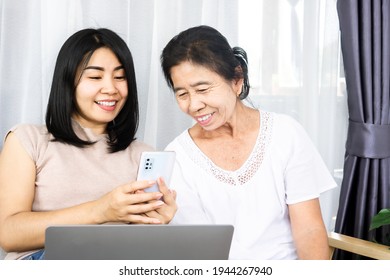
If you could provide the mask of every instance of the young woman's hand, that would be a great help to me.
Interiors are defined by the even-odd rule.
[[[160,198],[164,196],[164,193],[160,192],[153,192],[149,193],[142,190],[153,185],[156,181],[136,181],[118,187],[108,193],[98,200],[96,201],[98,218],[97,223],[116,222],[131,223],[154,224],[161,223],[161,220],[156,217],[143,215],[145,213],[156,211],[161,208],[166,208],[166,204]]]

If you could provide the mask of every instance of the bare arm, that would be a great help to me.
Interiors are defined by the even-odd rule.
[[[44,244],[44,232],[49,225],[62,224],[97,224],[111,222],[161,223],[159,219],[143,216],[142,213],[154,210],[162,206],[159,199],[163,195],[157,192],[153,193],[140,193],[136,191],[149,186],[154,182],[141,181],[129,183],[116,188],[99,199],[69,208],[54,211],[42,212],[32,212],[35,188],[36,170],[35,164],[26,152],[16,137],[10,132],[5,142],[0,158],[0,246],[7,251],[24,251],[37,248],[42,248]]]
[[[293,236],[297,250],[299,259],[313,259],[311,260],[329,259],[329,250],[326,229],[322,219],[321,211],[319,201],[318,199],[314,199],[290,205],[289,204],[289,209],[292,228]]]

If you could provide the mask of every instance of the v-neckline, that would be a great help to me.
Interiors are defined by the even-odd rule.
[[[226,170],[220,167],[210,160],[196,144],[191,137],[188,130],[184,131],[185,135],[183,139],[182,144],[192,160],[198,165],[200,166],[219,180],[232,185],[241,185],[246,183],[260,167],[270,135],[272,126],[272,113],[259,110],[260,122],[260,129],[259,129],[256,141],[249,156],[239,168],[235,170]]]

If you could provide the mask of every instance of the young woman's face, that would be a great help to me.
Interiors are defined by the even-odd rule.
[[[237,97],[241,91],[242,84],[242,80],[234,81],[228,81],[216,73],[202,66],[186,61],[172,68],[170,73],[177,102],[181,110],[192,117],[197,123],[207,130],[213,130],[218,128],[226,123],[232,118],[237,102]]]
[[[111,122],[119,113],[123,107],[128,95],[128,88],[124,69],[115,54],[109,48],[100,48],[93,53],[86,67],[81,70],[81,77],[77,85],[75,94],[77,110],[73,116],[80,124],[81,126],[92,129],[98,134],[104,133],[106,129],[107,123]]]

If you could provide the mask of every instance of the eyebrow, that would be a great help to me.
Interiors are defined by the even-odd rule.
[[[191,88],[196,87],[202,85],[212,85],[212,83],[207,81],[200,81],[195,83],[190,85],[190,87],[193,87]],[[182,90],[185,88],[181,87],[175,87],[173,88],[174,92],[180,91],[178,90]]]
[[[85,70],[93,70],[104,71],[104,67],[96,66],[88,66],[83,69]],[[125,68],[121,65],[116,67],[115,66],[114,71],[120,70]]]

